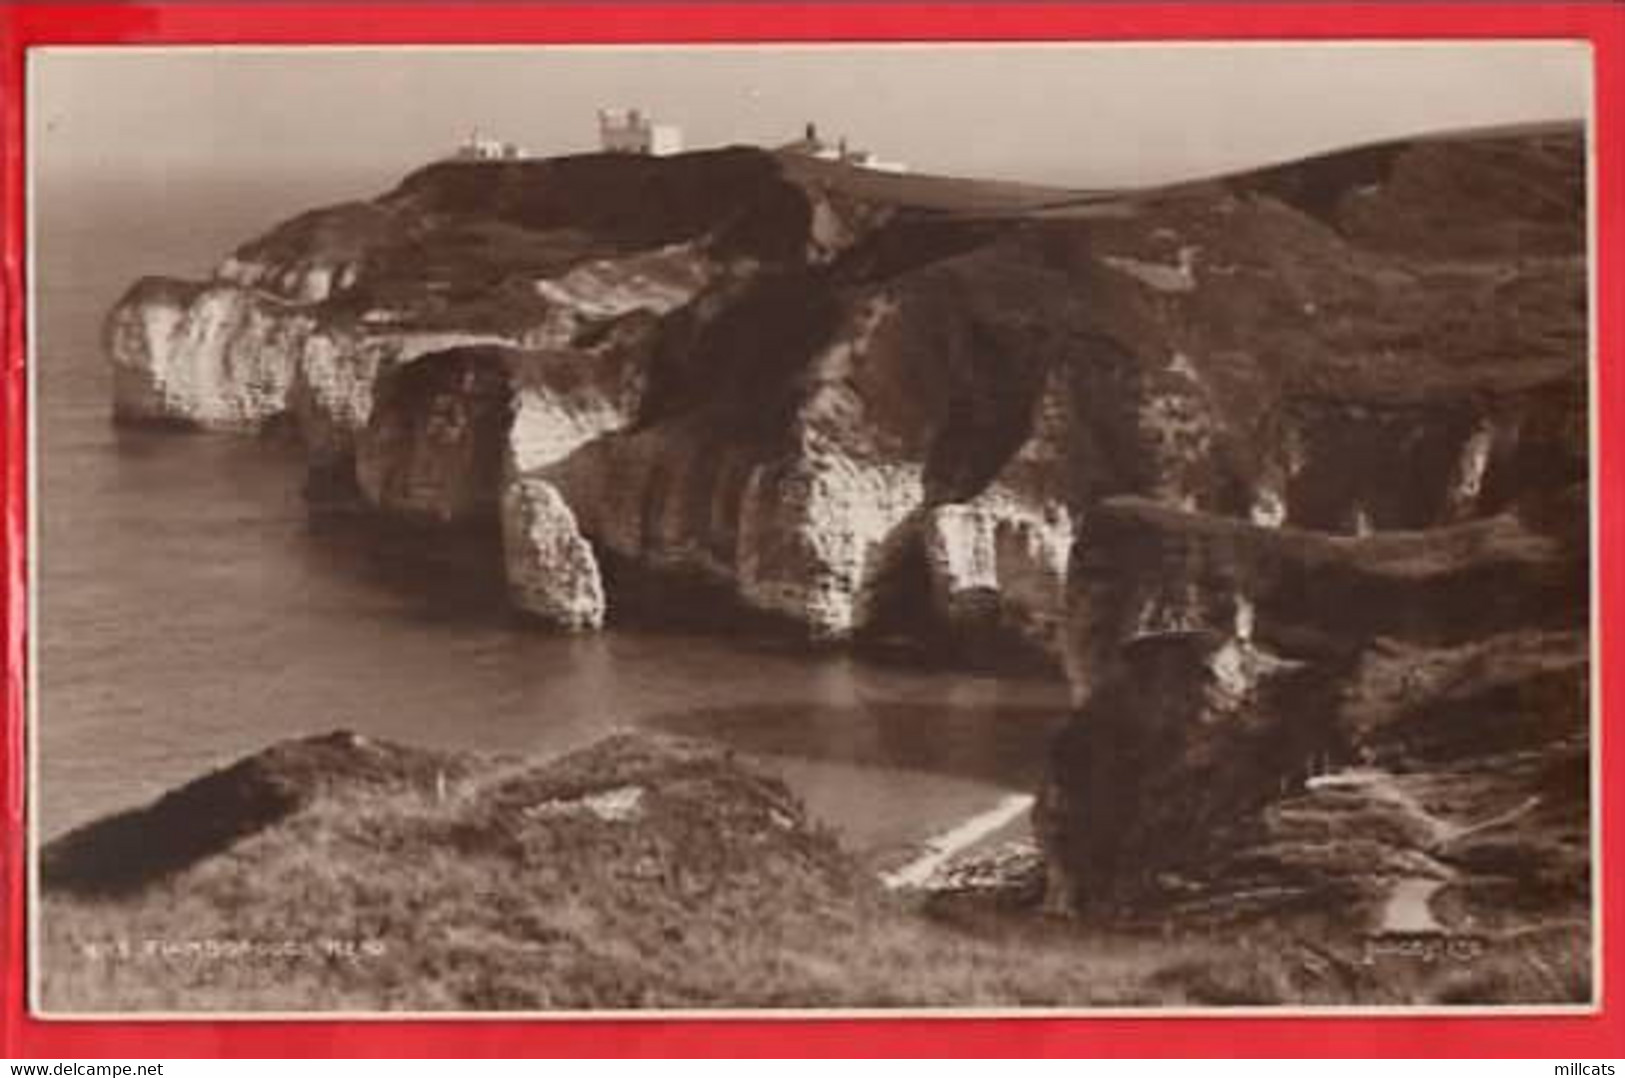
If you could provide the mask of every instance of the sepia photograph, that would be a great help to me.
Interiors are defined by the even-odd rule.
[[[1051,1015],[1593,1013],[1599,996],[1592,550],[1591,49],[1571,41],[1241,42],[29,48],[26,67],[30,413],[29,990],[40,1017]]]

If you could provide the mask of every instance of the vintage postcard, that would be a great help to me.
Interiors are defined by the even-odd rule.
[[[1592,606],[1592,51],[1580,42],[1385,42],[38,48],[27,52],[32,476],[30,947],[32,1006],[45,1018],[914,1014],[1593,1013],[1599,996]]]

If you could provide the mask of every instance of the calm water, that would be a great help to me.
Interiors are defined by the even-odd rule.
[[[1046,738],[1065,705],[1061,685],[1043,680],[972,677],[877,665],[838,656],[808,656],[765,642],[650,630],[616,630],[591,638],[559,638],[515,625],[486,588],[386,552],[354,526],[314,526],[300,499],[302,472],[296,448],[248,438],[121,431],[110,424],[108,379],[99,344],[100,319],[125,286],[142,273],[200,274],[236,243],[295,210],[370,190],[332,181],[299,185],[218,183],[138,190],[107,183],[44,192],[39,227],[39,808],[46,837],[113,810],[148,800],[181,781],[285,737],[344,727],[417,744],[553,754],[619,729],[646,727],[714,737],[764,757],[783,772],[812,808],[863,850],[887,855],[1033,784]]]

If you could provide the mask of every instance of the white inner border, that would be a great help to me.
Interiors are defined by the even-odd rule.
[[[1604,999],[1602,791],[1602,706],[1597,455],[1599,445],[1597,259],[1596,56],[1589,39],[1433,39],[1391,40],[1242,40],[1033,41],[867,42],[576,43],[416,45],[157,45],[31,46],[24,53],[25,264],[26,310],[25,334],[28,425],[26,591],[27,609],[26,754],[27,1002],[32,1017],[44,1021],[391,1021],[421,1019],[492,1020],[650,1020],[919,1018],[1080,1018],[1487,1017],[1595,1015]],[[705,51],[1088,50],[1180,47],[1232,50],[1262,48],[1347,50],[1362,47],[1507,47],[1562,44],[1586,50],[1588,71],[1583,122],[1587,154],[1589,485],[1590,504],[1591,932],[1593,950],[1592,1001],[1586,1004],[1463,1006],[1372,1006],[1108,1007],[765,1009],[486,1011],[216,1011],[48,1012],[40,1003],[38,843],[35,835],[38,789],[38,579],[42,558],[38,514],[37,306],[35,188],[38,53],[300,53],[413,52],[466,53],[570,51]]]

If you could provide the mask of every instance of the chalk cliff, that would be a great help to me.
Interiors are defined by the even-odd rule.
[[[1587,387],[1584,145],[1578,130],[1554,128],[1391,143],[1210,182],[1112,196],[869,173],[742,148],[663,157],[432,164],[377,200],[306,213],[235,252],[209,282],[140,281],[108,319],[120,418],[233,429],[290,422],[310,445],[313,485],[406,520],[499,529],[514,603],[551,626],[589,630],[617,617],[617,580],[633,573],[693,582],[821,640],[907,636],[969,664],[1015,655],[1065,664],[1079,703],[1042,795],[1037,822],[1052,869],[1051,902],[1069,909],[1270,909],[1358,891],[1345,908],[1380,921],[1389,898],[1455,880],[1458,913],[1541,859],[1550,908],[1584,909],[1585,776]]]
[[[1066,439],[1060,348],[1030,316],[1004,313],[1026,284],[1060,294],[1067,279],[1001,238],[1013,230],[918,209],[906,190],[859,195],[842,189],[848,171],[737,148],[665,160],[592,157],[428,166],[379,200],[306,213],[239,249],[202,285],[151,278],[135,285],[107,322],[120,420],[227,429],[291,423],[310,445],[312,490],[328,498],[350,493],[377,511],[425,524],[500,526],[515,603],[546,623],[584,629],[615,615],[600,558],[630,570],[701,581],[816,638],[845,639],[901,622],[920,630],[918,604],[936,600],[937,642],[991,638],[1055,659],[1070,530],[1056,470]]]

